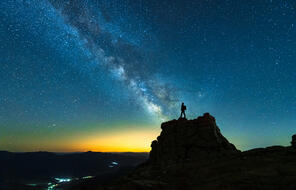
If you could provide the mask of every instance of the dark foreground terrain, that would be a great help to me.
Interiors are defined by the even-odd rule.
[[[147,160],[148,155],[145,153],[104,153],[96,152],[74,153],[61,154],[55,153],[45,152],[13,153],[4,151],[0,151],[0,190],[27,190],[61,189],[60,186],[68,186],[69,183],[76,184],[81,182],[88,183],[92,181],[100,182],[101,183],[125,174],[133,168]]]
[[[199,190],[208,189],[218,190],[222,189],[237,190],[249,190],[253,189],[268,190],[279,189],[296,190],[296,136],[293,135],[292,146],[288,147],[276,146],[255,149],[243,152],[240,151],[223,136],[215,122],[215,118],[208,113],[193,120],[182,119],[169,121],[162,124],[162,131],[159,137],[151,145],[152,149],[150,153],[149,160],[135,169],[127,175],[106,184],[84,183],[71,187],[71,189],[98,190],[165,190]]]

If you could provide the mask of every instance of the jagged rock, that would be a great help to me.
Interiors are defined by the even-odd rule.
[[[291,143],[292,147],[296,148],[296,135],[295,133],[292,137],[292,139]]]
[[[157,140],[153,141],[151,145],[152,148],[150,154],[149,161],[153,163],[159,163],[164,164],[182,161],[187,160],[206,159],[215,157],[216,158],[239,152],[233,144],[229,143],[227,139],[221,134],[220,130],[216,124],[215,118],[208,113],[206,113],[198,118],[193,120],[188,120],[183,118],[178,120],[174,120],[166,122],[161,125],[162,132],[157,138]]]

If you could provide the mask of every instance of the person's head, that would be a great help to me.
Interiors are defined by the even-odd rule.
[[[184,102],[182,102],[182,105],[184,105]]]

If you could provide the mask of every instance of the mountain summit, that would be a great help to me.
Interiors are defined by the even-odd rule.
[[[229,143],[227,139],[222,135],[219,128],[216,124],[215,118],[208,113],[206,113],[198,118],[193,120],[189,120],[182,118],[178,120],[173,120],[166,122],[162,123],[161,127],[162,131],[155,141],[152,142],[151,146],[151,150],[149,160],[150,163],[157,163],[164,164],[183,161],[190,160],[210,159],[216,157],[220,157],[229,155],[234,154],[239,152],[233,144]]]
[[[203,190],[218,190],[223,189],[232,190],[243,189],[241,190],[258,189],[296,189],[296,146],[296,135],[292,136],[291,146],[286,147],[282,146],[274,146],[263,148],[259,148],[241,152],[223,136],[219,128],[216,124],[215,118],[208,113],[206,113],[196,119],[190,120],[183,118],[162,123],[161,128],[161,134],[152,142],[150,155],[148,161],[138,167],[128,175],[113,183],[107,186],[107,190],[194,190],[198,189]]]

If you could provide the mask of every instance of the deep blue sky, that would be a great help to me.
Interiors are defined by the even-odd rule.
[[[179,107],[182,100],[188,106],[188,118],[194,118],[207,111],[214,115],[223,134],[240,149],[246,149],[277,144],[288,145],[291,136],[296,130],[296,1],[266,0],[199,0],[193,1],[161,0],[138,1],[128,0],[5,0],[0,2],[0,149],[15,151],[32,151],[36,150],[69,151],[99,150],[104,151],[130,150],[134,151],[149,150],[150,141],[155,138],[159,132],[159,126],[162,121],[179,117]],[[127,140],[131,144],[120,145]],[[142,138],[143,142],[136,145]]]

